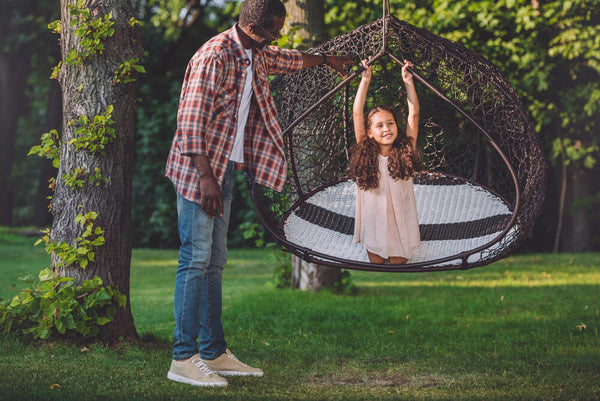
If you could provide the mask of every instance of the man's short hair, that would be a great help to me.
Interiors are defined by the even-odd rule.
[[[248,26],[251,22],[267,29],[273,26],[275,18],[285,18],[286,14],[286,10],[284,4],[279,0],[246,0],[242,3],[239,18],[239,24],[242,26]]]

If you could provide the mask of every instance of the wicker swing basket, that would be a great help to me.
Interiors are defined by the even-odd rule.
[[[399,122],[406,120],[406,101],[400,73],[404,60],[412,60],[420,104],[419,144],[427,170],[417,175],[414,182],[422,244],[421,251],[405,265],[369,264],[364,248],[352,241],[356,187],[346,176],[350,149],[354,140],[350,118],[352,104],[360,72],[355,70],[345,79],[324,65],[277,77],[271,84],[283,131],[289,167],[288,180],[282,193],[254,184],[251,193],[260,219],[275,241],[284,249],[310,262],[349,269],[397,272],[415,272],[472,268],[486,265],[511,253],[530,235],[542,205],[545,182],[543,154],[537,136],[517,94],[496,67],[479,55],[455,43],[388,15],[327,42],[311,51],[335,54],[352,53],[359,59],[368,59],[374,70],[367,107],[382,104],[393,105]]]

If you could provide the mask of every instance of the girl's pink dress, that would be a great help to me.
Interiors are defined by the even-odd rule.
[[[412,258],[420,246],[420,236],[416,204],[413,187],[413,179],[403,180],[394,180],[389,174],[387,165],[388,161],[387,157],[379,155],[379,163],[380,179],[378,188],[366,191],[357,188],[354,241],[362,244],[367,250],[384,258],[397,257]]]

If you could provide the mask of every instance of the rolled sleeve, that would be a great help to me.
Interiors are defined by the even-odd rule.
[[[267,68],[267,73],[270,75],[276,75],[296,72],[302,68],[302,55],[300,51],[292,49],[283,49],[273,46],[265,48],[263,54],[265,59],[265,63]]]

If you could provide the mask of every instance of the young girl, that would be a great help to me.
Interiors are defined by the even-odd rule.
[[[356,208],[354,241],[363,244],[372,263],[402,264],[412,257],[420,247],[420,237],[415,199],[413,189],[413,174],[423,168],[416,146],[418,133],[419,105],[412,74],[407,70],[413,64],[406,61],[402,69],[402,76],[407,93],[408,113],[405,133],[399,131],[394,115],[389,107],[381,106],[374,108],[365,115],[363,111],[372,74],[371,68],[363,61],[364,69],[353,107],[353,120],[357,143],[350,161],[349,175],[357,184]]]

